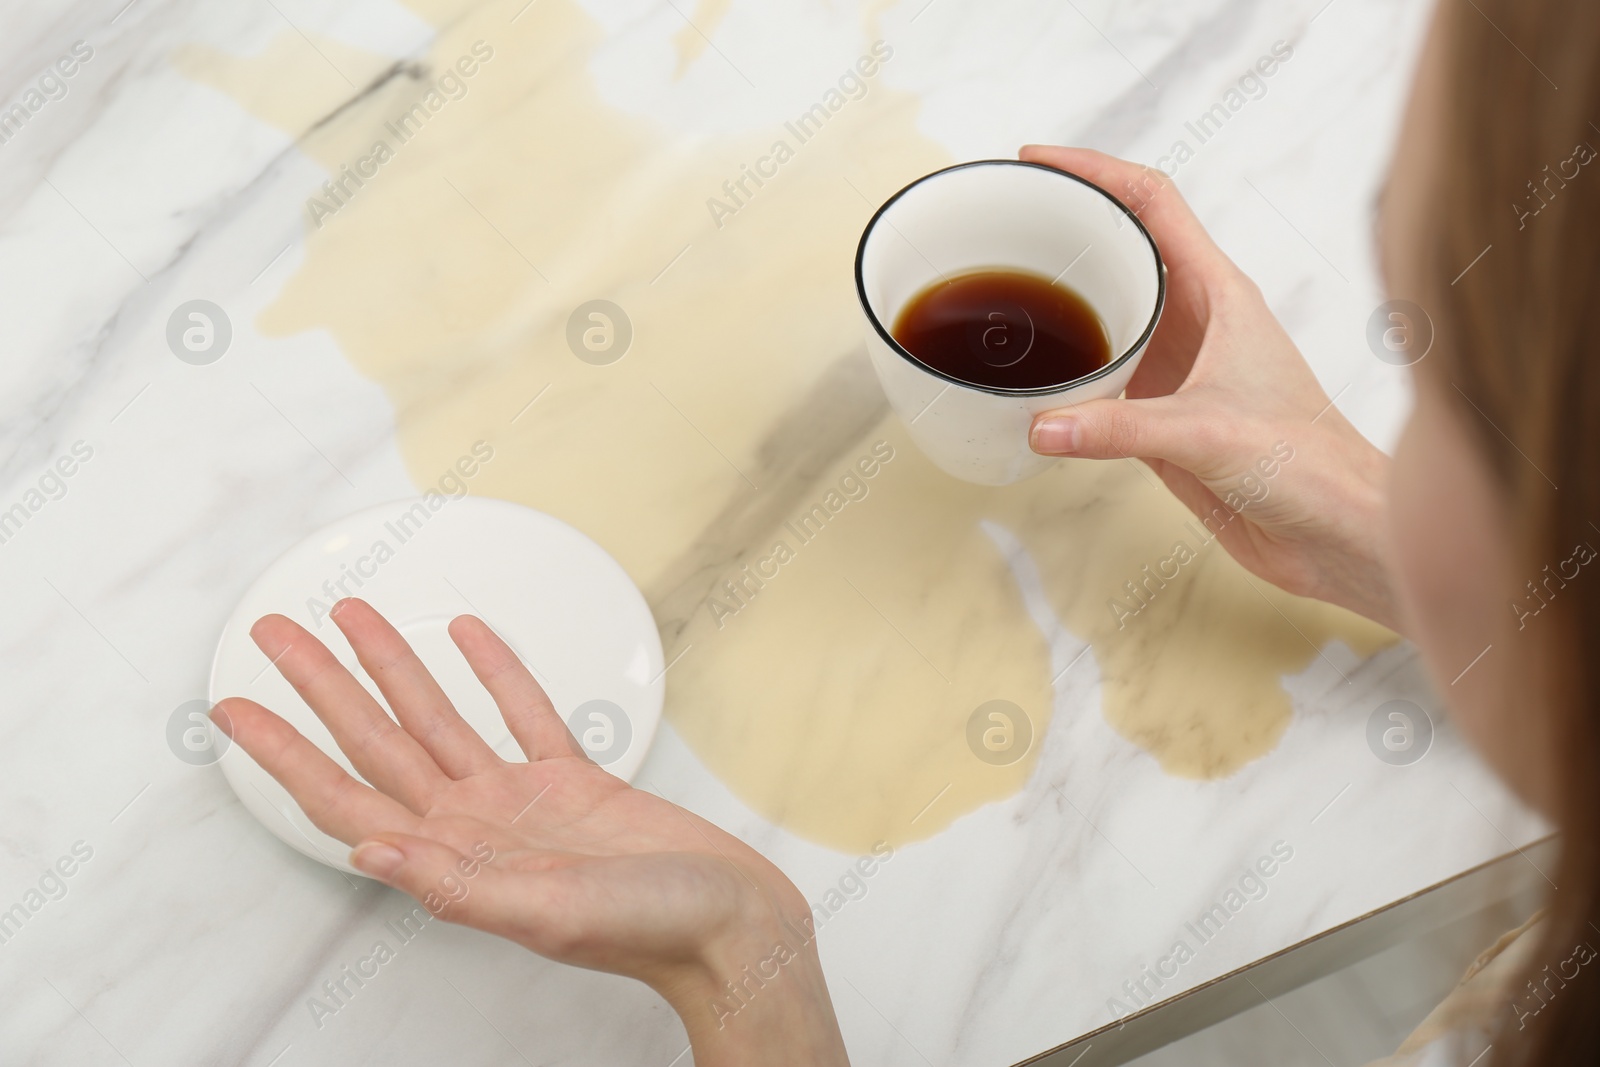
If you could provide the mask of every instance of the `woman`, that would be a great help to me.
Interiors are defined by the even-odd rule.
[[[1563,860],[1549,914],[1468,982],[1414,1043],[1428,1063],[1467,1063],[1491,1042],[1494,1065],[1600,1062],[1600,967],[1583,969],[1532,1010],[1521,985],[1600,938],[1600,690],[1588,651],[1600,643],[1600,579],[1582,570],[1599,542],[1600,362],[1587,357],[1600,330],[1600,175],[1584,174],[1600,136],[1600,6],[1569,0],[1447,0],[1435,17],[1380,213],[1381,254],[1391,293],[1424,307],[1437,334],[1413,371],[1417,404],[1391,463],[1338,414],[1256,289],[1211,241],[1172,185],[1150,170],[1081,149],[1027,147],[1022,157],[1079,174],[1137,204],[1171,269],[1165,318],[1126,397],[1041,415],[1032,432],[1036,451],[1094,459],[1141,456],[1190,508],[1208,512],[1267,445],[1287,439],[1297,452],[1268,501],[1227,526],[1222,543],[1245,567],[1288,590],[1338,603],[1403,631],[1416,645],[1463,733],[1516,792],[1563,829]],[[420,899],[444,918],[500,934],[552,959],[635,977],[655,988],[683,1017],[698,1066],[847,1063],[813,941],[795,935],[809,920],[809,904],[777,868],[717,827],[612,777],[584,758],[534,679],[481,621],[457,618],[450,631],[532,762],[507,765],[462,721],[397,632],[362,601],[343,601],[332,615],[401,720],[398,727],[315,639],[284,617],[262,618],[252,636],[325,722],[370,786],[357,782],[269,710],[237,698],[218,705],[221,727],[290,790],[316,825],[351,845],[357,868]],[[732,1018],[714,1008],[745,964],[778,956],[782,972]]]

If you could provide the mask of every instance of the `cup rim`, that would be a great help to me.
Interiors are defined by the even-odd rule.
[[[1157,244],[1142,220],[1117,197],[1102,187],[1080,176],[1042,164],[1021,160],[996,158],[969,161],[948,166],[924,175],[904,186],[878,208],[864,227],[858,246],[854,266],[855,285],[859,303],[873,329],[892,351],[918,368],[950,383],[989,394],[1009,397],[1050,395],[1108,376],[1127,363],[1147,345],[1159,321],[1164,308],[1167,281],[1165,264]],[[945,373],[917,358],[898,342],[880,320],[866,297],[863,274],[863,261],[867,242],[883,214],[909,191],[925,182],[957,170],[998,165],[1033,168],[1077,182],[1098,193],[1130,219],[1149,246],[1157,268],[1157,293],[1150,319],[1137,339],[1125,352],[1089,374],[1053,385],[1024,388],[1010,388],[981,385]]]

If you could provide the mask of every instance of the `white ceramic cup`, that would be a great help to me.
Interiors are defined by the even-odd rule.
[[[983,160],[956,165],[918,179],[891,197],[868,222],[859,245],[855,267],[857,291],[866,320],[868,353],[889,400],[921,450],[948,474],[986,486],[1009,484],[1041,473],[1055,461],[1030,451],[1029,430],[1035,414],[1075,403],[1119,396],[1133,374],[1161,315],[1165,296],[1165,269],[1153,239],[1136,215],[1108,192],[1081,178],[1045,166],[1013,160]],[[961,380],[926,365],[895,341],[890,331],[907,302],[940,278],[984,268],[1031,271],[1070,286],[1088,301],[1106,325],[1114,358],[1098,371],[1070,381],[1032,389],[998,388]]]

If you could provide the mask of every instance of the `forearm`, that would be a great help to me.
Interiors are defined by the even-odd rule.
[[[1305,593],[1353,611],[1393,630],[1401,630],[1389,566],[1389,529],[1387,525],[1387,499],[1389,495],[1389,458],[1351,426],[1344,424],[1338,449],[1317,472],[1323,484],[1314,489],[1326,514],[1325,550],[1318,552],[1317,583]]]
[[[1351,428],[1349,432],[1357,441],[1346,449],[1344,464],[1330,470],[1330,478],[1339,484],[1329,487],[1328,551],[1324,555],[1319,588],[1311,592],[1314,596],[1347,608],[1399,633],[1401,626],[1389,564],[1387,505],[1389,458]]]

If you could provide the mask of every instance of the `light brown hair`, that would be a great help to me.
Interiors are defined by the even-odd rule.
[[[1442,0],[1436,23],[1442,59],[1442,124],[1418,253],[1427,291],[1418,295],[1437,326],[1435,350],[1417,367],[1423,386],[1437,389],[1454,404],[1498,483],[1519,571],[1538,582],[1582,545],[1600,546],[1600,226],[1600,7],[1593,0]],[[1549,587],[1537,628],[1518,632],[1513,690],[1500,695],[1505,715],[1516,715],[1536,696],[1552,724],[1555,815],[1562,837],[1560,865],[1531,980],[1545,993],[1536,1017],[1508,1007],[1494,1034],[1493,1063],[1544,1066],[1600,1063],[1600,962],[1552,986],[1543,967],[1571,959],[1576,945],[1600,945],[1600,663],[1600,570],[1600,564]]]

